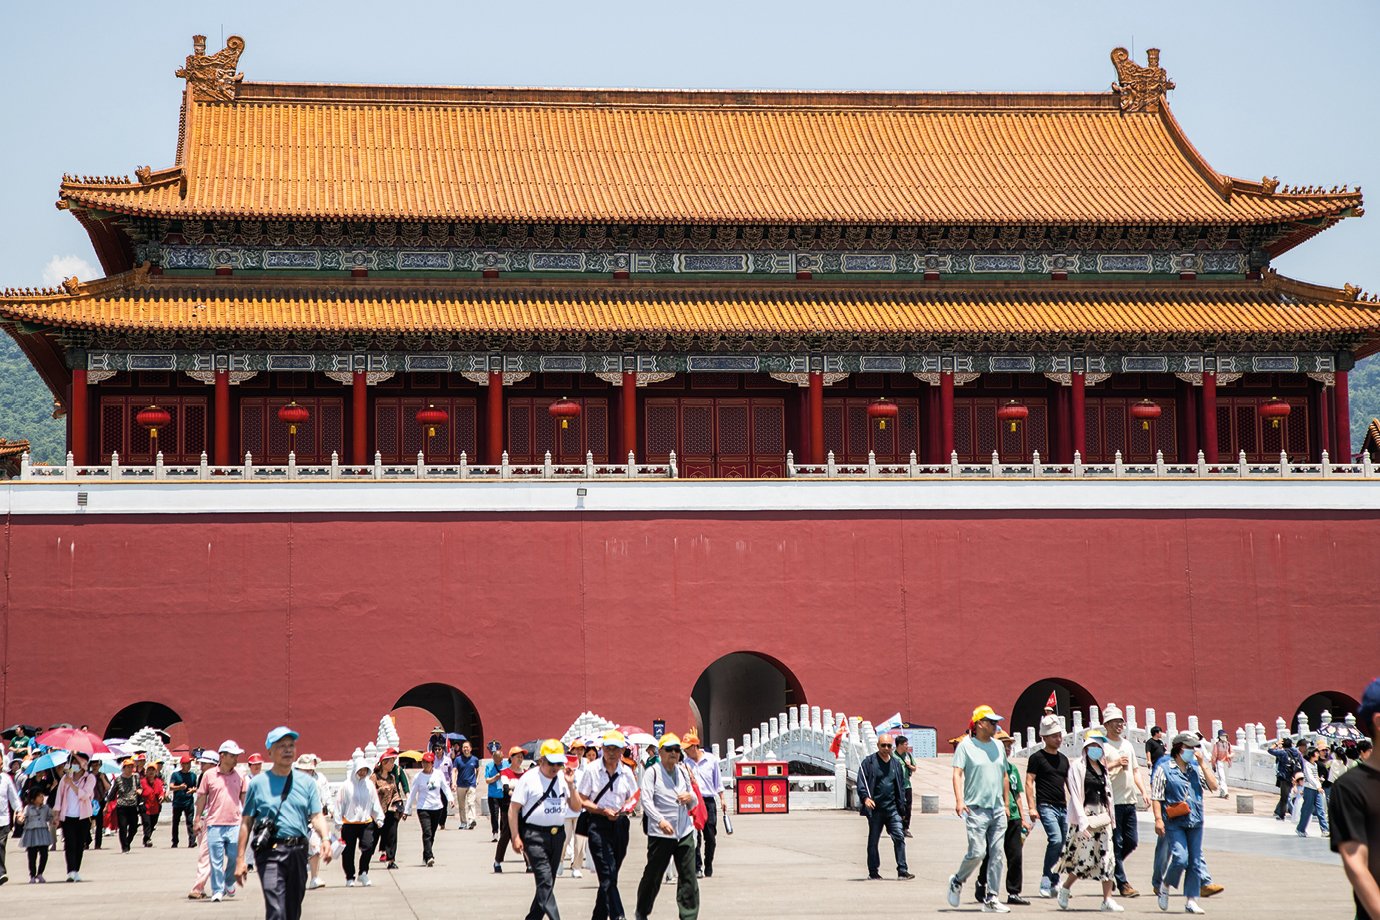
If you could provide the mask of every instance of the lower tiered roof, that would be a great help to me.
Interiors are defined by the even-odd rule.
[[[892,335],[1081,334],[1090,336],[1131,334],[1365,336],[1359,355],[1380,348],[1380,303],[1357,292],[1311,285],[1270,274],[1261,280],[1072,283],[1051,281],[937,282],[905,286],[889,283],[705,281],[672,285],[614,281],[583,285],[522,279],[403,282],[392,279],[350,279],[330,286],[314,281],[158,277],[140,269],[94,283],[36,292],[8,292],[0,300],[0,319],[56,330],[214,334],[297,333],[673,333],[732,335],[848,333]]]

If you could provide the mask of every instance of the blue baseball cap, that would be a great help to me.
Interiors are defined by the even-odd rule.
[[[265,748],[270,748],[279,740],[285,737],[289,737],[296,739],[300,737],[299,733],[285,726],[279,726],[267,732]]]
[[[1363,693],[1356,714],[1358,728],[1368,737],[1373,736],[1374,732],[1373,717],[1380,712],[1380,677],[1376,677],[1368,686]]]

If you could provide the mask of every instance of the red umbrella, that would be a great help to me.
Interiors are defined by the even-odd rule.
[[[98,753],[110,753],[109,749],[98,735],[75,728],[59,728],[42,733],[35,739],[38,743],[48,747],[60,749],[75,753],[93,754]]]
[[[619,729],[626,737],[635,734],[652,734],[644,729],[638,726],[630,724],[619,725]]]

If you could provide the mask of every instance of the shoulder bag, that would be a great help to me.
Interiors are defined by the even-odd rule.
[[[278,806],[271,818],[257,818],[253,823],[248,843],[251,851],[257,854],[269,847],[277,836],[278,826],[277,822],[286,799],[290,793],[296,770],[289,773],[280,796]]]
[[[582,809],[576,821],[575,832],[577,836],[588,836],[589,824],[592,813]],[[616,769],[614,773],[608,780],[598,794],[594,796],[591,802],[596,805],[616,781],[620,772]]]
[[[541,805],[544,800],[551,795],[556,783],[562,778],[558,772],[557,776],[553,777],[544,791],[541,796],[536,799],[523,811],[519,815],[518,827],[520,835],[525,831],[527,820],[537,807]]]

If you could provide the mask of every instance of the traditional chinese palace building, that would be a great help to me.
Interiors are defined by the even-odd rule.
[[[209,56],[202,37],[178,74],[186,83],[173,156],[130,177],[63,176],[56,202],[88,230],[106,278],[0,296],[0,317],[64,409],[74,466],[192,464],[298,464],[440,463],[567,462],[678,462],[681,479],[775,479],[795,463],[906,462],[990,461],[1125,462],[1218,462],[1351,460],[1346,372],[1380,346],[1380,304],[1352,287],[1321,287],[1277,275],[1271,260],[1363,209],[1360,188],[1297,186],[1219,174],[1188,139],[1165,102],[1170,83],[1153,49],[1146,67],[1115,50],[1112,88],[1091,93],[760,92],[537,89],[258,83],[238,73],[242,39]],[[567,543],[527,544],[558,525],[499,524],[469,521],[500,567],[518,557],[566,559]],[[733,603],[777,603],[759,565],[718,570],[732,584],[722,628],[769,632]],[[336,577],[363,563],[368,526],[339,523],[314,561]],[[1080,539],[1126,550],[1164,536],[1122,537],[1130,526],[1114,514]],[[232,569],[283,548],[276,535],[238,536]],[[1288,537],[1313,565],[1349,537]],[[504,608],[531,585],[471,584],[476,596]],[[131,524],[91,517],[87,536],[119,542]],[[749,646],[803,674],[813,666],[754,638]],[[217,564],[187,557],[172,569],[196,582]],[[1011,531],[996,529],[984,558],[1008,557]],[[1235,530],[1202,538],[1223,553],[1247,540]],[[896,708],[879,689],[839,706]],[[1280,637],[1256,648],[1258,666],[1294,645]],[[789,591],[790,604],[832,622],[834,614]],[[833,511],[792,529],[795,536],[829,528]],[[996,527],[988,510],[975,510],[963,526]],[[395,549],[421,536],[392,522]],[[826,667],[844,697],[852,676]],[[163,534],[150,541],[168,551],[181,540]],[[235,528],[234,519],[206,518],[207,528]],[[795,622],[815,642],[828,631]],[[1260,698],[1243,677],[1240,701]],[[1032,571],[1058,564],[1036,554]],[[1153,604],[1183,607],[1181,594]]]

